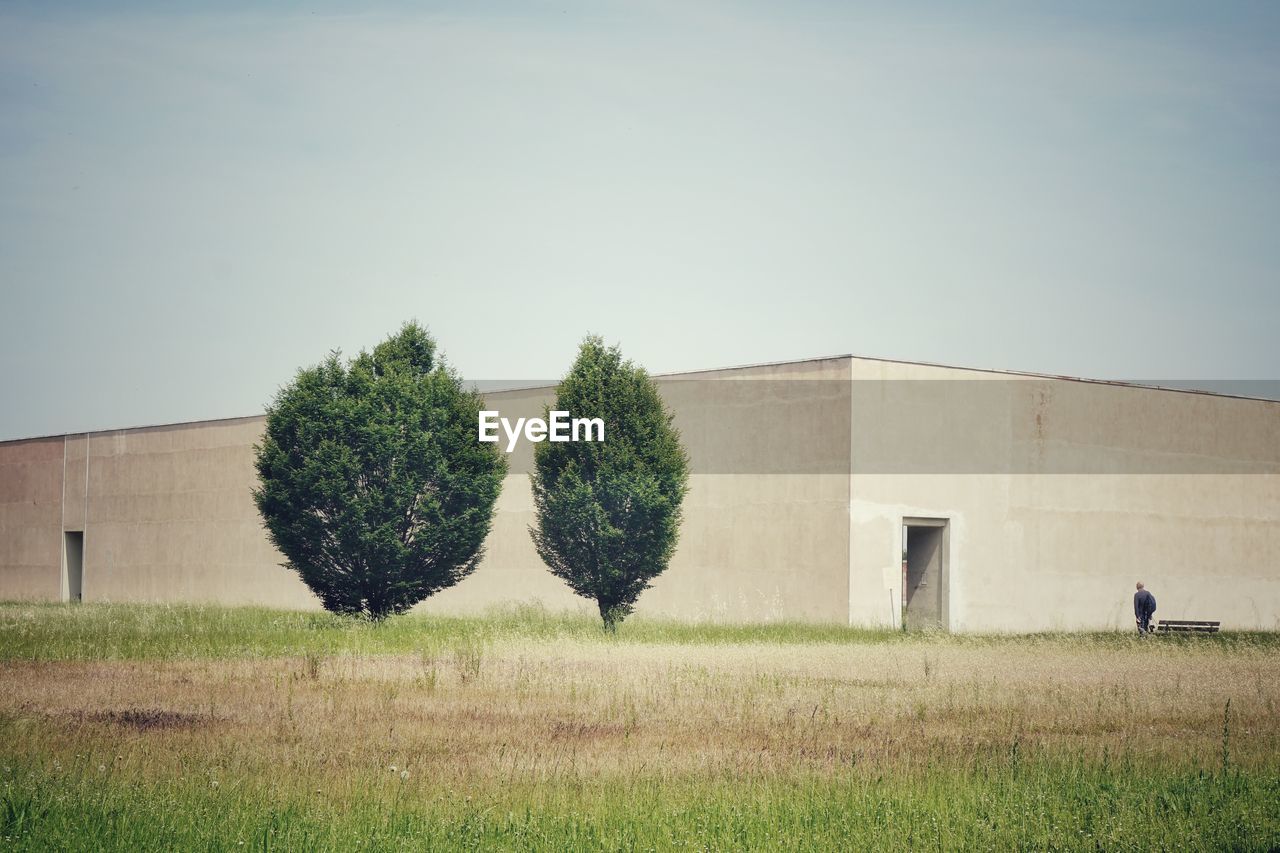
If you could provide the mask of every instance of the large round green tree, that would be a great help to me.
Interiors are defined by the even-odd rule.
[[[344,363],[335,352],[317,366],[301,369],[292,383],[281,389],[268,409],[265,435],[255,449],[260,485],[253,495],[273,543],[328,610],[378,619],[398,613],[468,575],[478,564],[507,464],[495,445],[478,443],[475,431],[482,400],[464,389],[458,375],[446,365],[430,335],[413,322],[372,350]]]
[[[644,369],[622,359],[618,347],[606,348],[599,337],[588,337],[582,344],[574,365],[558,386],[554,409],[568,411],[571,417],[602,418],[605,427],[603,442],[542,442],[535,446],[535,466],[531,476],[537,523],[531,532],[537,551],[553,573],[567,582],[576,594],[596,601],[605,626],[611,630],[632,611],[636,599],[667,566],[677,544],[682,501],[687,489],[687,457],[657,387]]]

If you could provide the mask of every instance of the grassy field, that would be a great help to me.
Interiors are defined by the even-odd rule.
[[[409,616],[374,625],[312,613],[184,607],[0,605],[0,847],[19,849],[882,849],[1274,849],[1280,841],[1280,635],[1264,634],[1142,639],[1127,634],[948,637],[790,625],[731,627],[631,619],[612,637],[590,619],[520,609],[473,619]]]

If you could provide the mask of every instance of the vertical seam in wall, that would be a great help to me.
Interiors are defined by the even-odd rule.
[[[63,440],[63,456],[61,474],[60,523],[58,533],[60,560],[60,590],[59,597],[61,601],[69,600],[69,579],[67,575],[65,540],[66,465],[67,453],[67,437],[64,433]]]
[[[853,624],[852,580],[854,551],[852,538],[853,534],[852,509],[852,484],[854,460],[852,443],[854,434],[853,387],[853,359],[849,356],[846,360],[848,371],[846,382],[850,394],[849,431],[845,438],[845,445],[848,455],[845,475],[846,493],[845,505],[843,513],[846,527],[845,543],[846,547],[845,578],[845,624],[848,626]]]
[[[90,445],[90,434],[85,432],[85,475],[82,532],[81,549],[81,602],[85,600],[85,578],[87,574],[85,570],[87,562],[85,558],[87,554],[87,543],[89,484]]]

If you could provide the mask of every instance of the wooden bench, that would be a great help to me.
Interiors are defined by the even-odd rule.
[[[1163,620],[1158,620],[1157,632],[1181,632],[1214,633],[1219,632],[1220,621]]]

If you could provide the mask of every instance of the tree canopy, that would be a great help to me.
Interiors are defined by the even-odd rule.
[[[636,599],[667,566],[678,540],[682,501],[687,489],[687,456],[656,385],[643,368],[623,359],[617,347],[606,348],[599,337],[586,338],[574,364],[557,388],[555,409],[568,411],[572,417],[602,417],[605,427],[603,442],[546,442],[535,445],[535,466],[531,476],[537,523],[530,530],[537,552],[550,569],[579,595],[596,601],[605,626],[611,629],[631,612]]]
[[[425,330],[412,321],[378,346],[344,363],[336,351],[316,366],[301,369],[268,408],[265,434],[255,449],[259,484],[253,495],[271,540],[328,610],[378,619],[404,610],[467,576],[478,565],[507,464],[495,445],[476,442],[475,427],[482,402],[476,393],[466,391]]]

